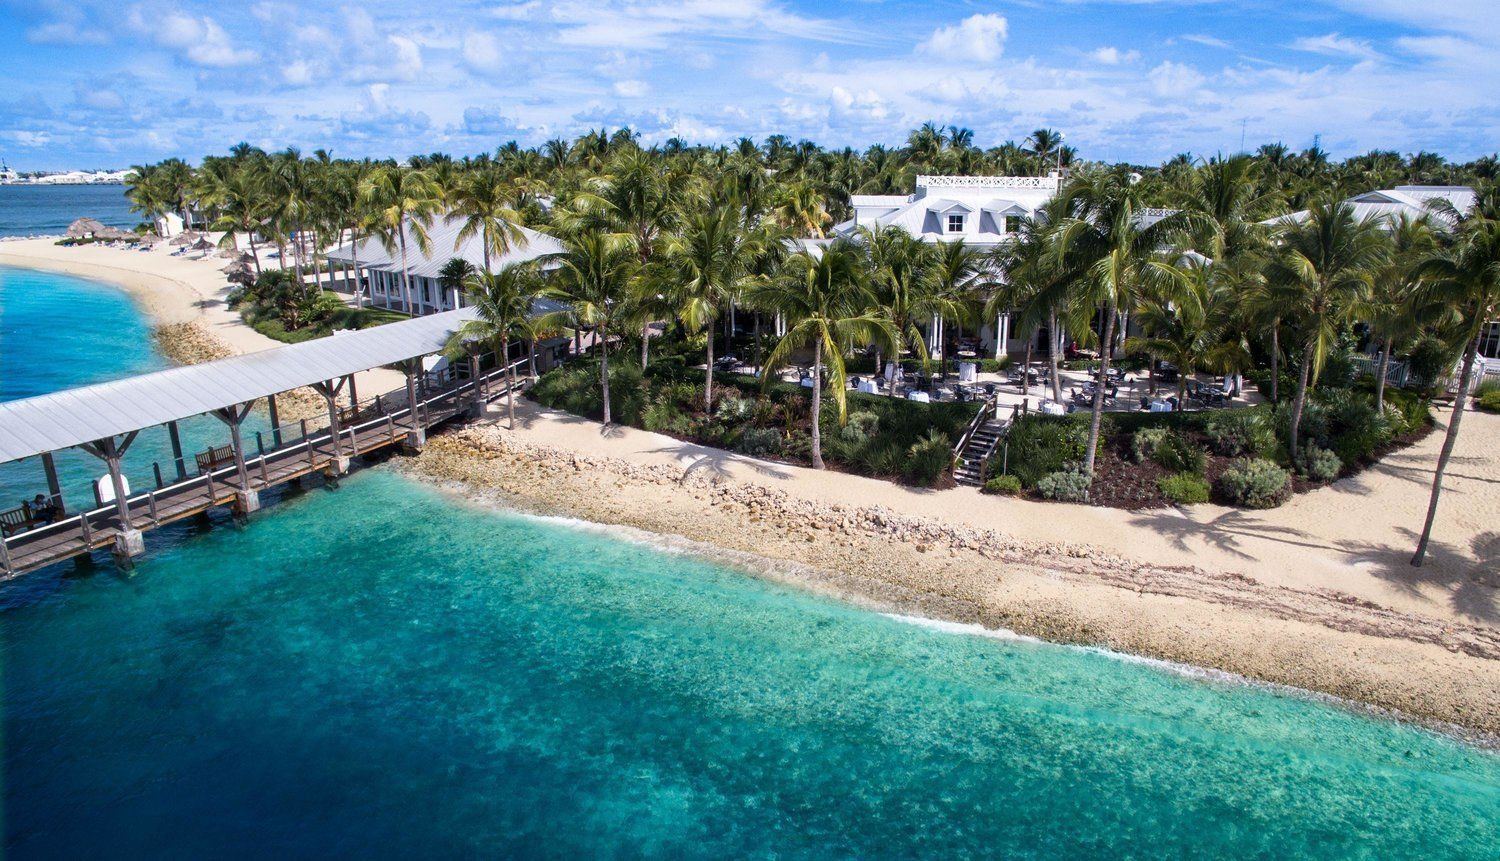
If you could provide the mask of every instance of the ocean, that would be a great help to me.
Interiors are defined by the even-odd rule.
[[[140,215],[131,212],[124,185],[101,184],[97,185],[0,185],[0,236],[61,235],[77,217],[91,217],[109,226],[131,229],[145,219]]]
[[[338,483],[285,493],[241,525],[222,515],[147,535],[148,552],[128,574],[106,562],[58,566],[0,586],[0,663],[6,857],[726,857],[1289,858],[1493,858],[1500,843],[1500,756],[1446,736],[1294,693],[1186,674],[1151,662],[883,615],[771,582],[628,532],[489,508],[374,466]],[[0,296],[0,380],[8,397],[161,365],[129,300],[89,282],[8,270]]]

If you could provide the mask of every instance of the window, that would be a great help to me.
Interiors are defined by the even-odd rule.
[[[954,233],[962,232],[964,229],[964,216],[961,214],[949,214],[947,217],[947,232]]]
[[[1479,351],[1479,355],[1488,358],[1500,358],[1500,321],[1491,321],[1485,325],[1481,335]]]
[[[1003,217],[1003,232],[1006,234],[1012,234],[1020,231],[1020,216],[1008,215]]]

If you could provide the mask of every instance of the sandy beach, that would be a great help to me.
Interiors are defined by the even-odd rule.
[[[926,492],[867,478],[760,461],[629,428],[609,428],[521,401],[517,429],[504,429],[503,405],[494,406],[484,423],[433,438],[425,454],[402,465],[412,473],[523,509],[633,527],[772,560],[775,576],[885,609],[1006,629],[1061,642],[1095,645],[1317,691],[1426,719],[1500,735],[1500,618],[1493,533],[1484,531],[1500,509],[1500,462],[1485,449],[1500,427],[1500,417],[1474,413],[1461,438],[1437,535],[1435,558],[1421,570],[1405,564],[1441,437],[1438,433],[1360,475],[1302,496],[1280,509],[1254,513],[1211,506],[1138,512],[988,497],[966,488]]]
[[[164,354],[181,363],[193,363],[285,346],[245,325],[238,313],[227,306],[225,300],[232,286],[220,270],[227,261],[212,254],[200,259],[197,255],[172,257],[175,247],[163,242],[146,252],[98,245],[58,246],[55,238],[0,241],[0,266],[14,266],[68,274],[113,284],[127,291],[155,324]],[[357,374],[359,391],[369,394],[397,390],[405,384],[401,374],[383,368]],[[317,418],[320,412],[314,403],[308,418]],[[299,417],[300,410],[291,410],[288,417]]]
[[[1406,564],[1424,513],[1440,431],[1357,475],[1260,513],[1207,505],[1136,512],[985,496],[970,488],[918,490],[883,481],[762,461],[628,428],[612,429],[520,400],[516,430],[505,430],[501,403],[480,424],[433,437],[423,456],[398,462],[405,471],[528,510],[644,529],[771,561],[775,576],[882,608],[1012,630],[1057,641],[1097,645],[1318,691],[1428,719],[1500,735],[1500,457],[1490,443],[1500,435],[1500,417],[1479,413],[1468,416],[1449,474],[1430,560],[1421,570]],[[225,352],[246,353],[277,346],[225,308],[222,260],[172,258],[166,248],[145,252],[93,247],[63,248],[48,240],[0,241],[0,264],[58,271],[108,281],[129,290],[160,326],[196,326]],[[378,370],[358,384],[366,393],[398,388],[400,375]]]

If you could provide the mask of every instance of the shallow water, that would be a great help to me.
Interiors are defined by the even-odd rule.
[[[223,527],[154,553],[130,575],[44,576],[7,589],[3,613],[7,846],[16,854],[209,856],[228,849],[249,854],[460,855],[906,856],[921,854],[1056,856],[1492,857],[1500,835],[1500,758],[1418,729],[1257,688],[1204,682],[1085,650],[943,633],[797,592],[697,559],[565,524],[471,507],[378,469],[285,502],[243,528]]]
[[[1493,858],[1500,841],[1500,757],[1429,732],[1268,689],[1205,681],[1087,650],[950,633],[854,608],[592,527],[490,511],[377,468],[278,502],[239,527],[224,516],[154,532],[134,573],[65,564],[0,587],[0,684],[6,857],[673,856],[1315,857]],[[129,303],[106,287],[10,270],[0,274],[0,398],[160,366]],[[57,308],[67,309],[67,337],[52,338]]]
[[[0,403],[161,369],[171,366],[154,348],[149,321],[122,290],[104,283],[68,275],[0,266]],[[159,463],[167,481],[175,478],[169,437],[164,427],[143,430],[123,460],[124,471],[135,492],[155,485],[154,463]],[[65,501],[71,511],[94,503],[92,481],[106,474],[102,462],[80,451],[59,452],[56,460]],[[39,458],[0,465],[0,508],[9,508],[48,490]],[[198,417],[179,423],[185,459],[211,445],[228,444],[229,436],[224,424],[210,417]],[[264,414],[253,411],[244,424],[247,445],[255,445],[255,433],[269,426]]]

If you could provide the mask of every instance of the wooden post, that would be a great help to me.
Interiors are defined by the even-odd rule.
[[[249,491],[249,478],[244,453],[243,443],[240,426],[253,405],[253,401],[216,410],[212,414],[228,425],[231,436],[231,445],[241,491]]]
[[[87,512],[83,512],[80,516],[80,525],[82,538],[86,547],[91,546],[92,542],[92,533]]]
[[[269,418],[272,426],[272,433],[274,445],[279,448],[282,444],[282,439],[276,395],[268,395],[268,399]]]
[[[265,454],[265,449],[264,445],[263,434],[260,430],[256,432],[257,454],[263,458]]]
[[[155,481],[158,489],[159,489],[165,486],[162,473],[160,469],[159,462],[153,462],[153,468]]]
[[[351,411],[353,416],[357,418],[358,412],[358,398],[356,382],[354,374],[349,374],[347,380],[350,396]]]
[[[52,452],[46,452],[41,455],[42,462],[50,496],[57,507],[59,514],[63,513],[66,509],[57,474]]]
[[[385,407],[381,395],[377,393],[375,397],[376,414],[382,416],[386,415]]]
[[[418,429],[417,396],[417,385],[414,365],[416,360],[406,366],[406,376],[410,429],[414,431]]]
[[[187,478],[187,471],[181,444],[178,423],[174,420],[167,423],[172,451],[179,481]]]
[[[149,515],[153,525],[159,525],[159,520],[156,497],[156,490],[148,491],[148,505]]]
[[[476,418],[482,417],[485,409],[485,401],[481,385],[478,356],[471,352],[469,359],[469,367],[471,380],[474,390]]]

